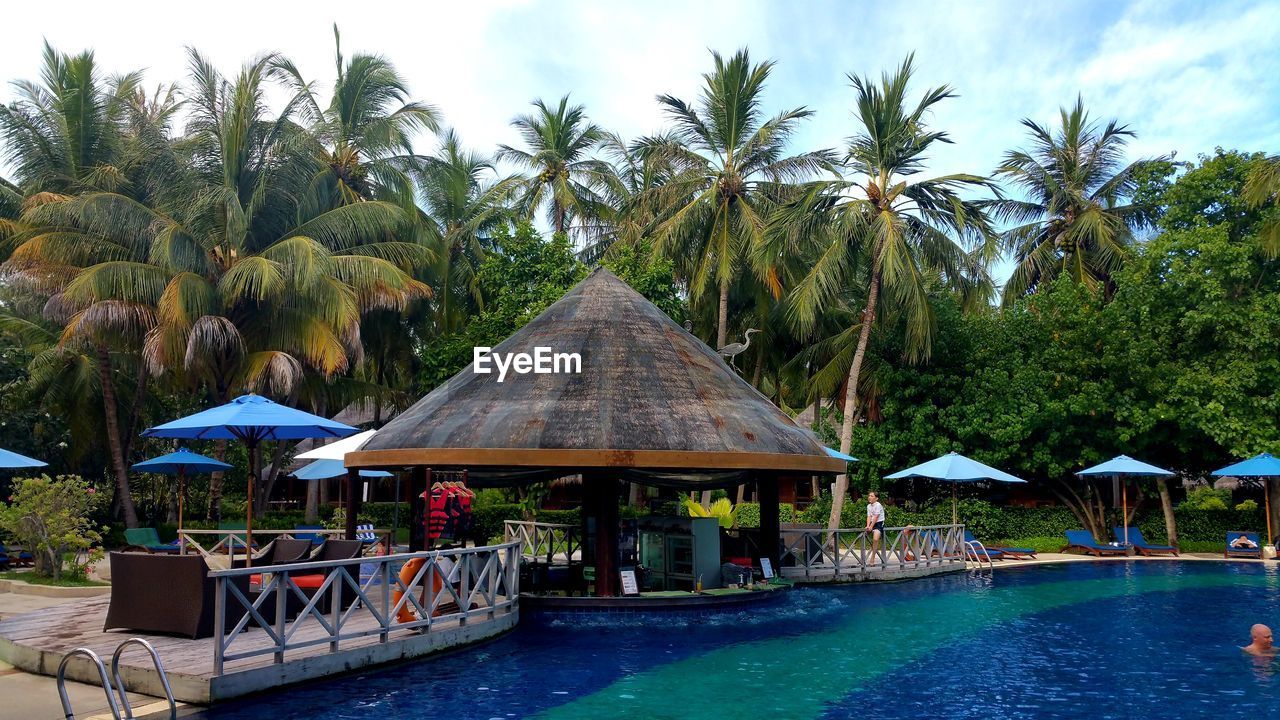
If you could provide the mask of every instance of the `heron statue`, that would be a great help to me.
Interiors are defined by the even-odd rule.
[[[737,343],[732,343],[720,348],[718,352],[723,356],[729,359],[731,365],[736,371],[736,365],[734,365],[734,360],[737,355],[747,350],[750,344],[750,337],[752,333],[761,332],[757,329],[752,328],[745,330],[744,337],[745,342]]]

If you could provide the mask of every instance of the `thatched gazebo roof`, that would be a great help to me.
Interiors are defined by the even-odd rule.
[[[836,473],[845,471],[844,462],[830,458],[816,439],[740,377],[715,352],[606,269],[597,269],[549,308],[495,348],[494,353],[534,352],[536,347],[581,355],[581,374],[508,374],[500,384],[497,373],[481,374],[469,366],[391,421],[359,452],[347,455],[346,464],[352,468],[421,466],[525,474],[619,469],[634,479],[681,484],[706,484],[740,477],[744,471]]]

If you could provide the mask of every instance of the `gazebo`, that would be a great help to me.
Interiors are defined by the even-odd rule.
[[[838,474],[846,469],[845,461],[830,457],[820,443],[731,369],[718,354],[606,269],[597,269],[546,310],[492,350],[493,354],[549,352],[580,354],[580,372],[509,374],[500,381],[497,372],[477,373],[474,362],[382,428],[360,451],[346,455],[348,497],[358,504],[358,469],[411,469],[413,493],[426,486],[426,470],[466,470],[471,485],[507,486],[577,474],[582,474],[584,526],[592,528],[598,595],[616,595],[620,483],[624,481],[684,489],[707,489],[756,482],[761,506],[761,535],[776,566],[778,558],[778,476],[785,475]],[[348,535],[353,534],[357,507],[347,513]]]

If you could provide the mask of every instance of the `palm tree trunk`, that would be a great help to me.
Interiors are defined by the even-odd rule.
[[[311,481],[307,483],[304,520],[308,523],[315,523],[318,519],[320,492],[320,488],[325,481]]]
[[[98,344],[96,348],[106,427],[113,469],[116,477],[116,491],[126,526],[130,528],[138,528],[138,519],[135,505],[131,496],[128,479],[128,470],[124,455],[124,448],[119,425],[117,400],[109,352],[105,346]]]
[[[1161,477],[1157,477],[1156,481],[1159,493],[1166,529],[1167,544],[1177,546],[1177,531],[1176,520],[1167,478]]]
[[[840,451],[846,455],[850,452],[853,427],[857,401],[857,388],[864,359],[875,317],[875,310],[880,288],[879,263],[877,258],[873,272],[866,305],[862,314],[862,325],[860,329],[859,338],[847,380],[841,436]],[[828,530],[834,530],[840,527],[843,503],[848,489],[848,474],[842,474],[837,477],[833,494],[833,502],[828,524]]]
[[[223,479],[228,476],[220,470],[209,475],[209,506],[205,511],[205,519],[213,523],[219,523],[223,517]],[[220,462],[227,459],[227,441],[222,439],[214,444],[214,459]],[[218,387],[218,394],[215,398],[219,405],[226,405],[229,394],[226,387]]]
[[[729,282],[728,278],[723,278],[720,284],[720,289],[718,315],[717,340],[715,348],[717,350],[724,347],[727,343],[728,303],[729,297]]]

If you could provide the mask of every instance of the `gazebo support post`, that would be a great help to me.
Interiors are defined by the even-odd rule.
[[[425,550],[425,540],[423,508],[427,505],[426,501],[419,502],[421,494],[427,491],[430,470],[422,466],[413,466],[411,469],[409,495],[410,509],[409,527],[410,545],[410,552],[416,552]]]
[[[348,468],[345,483],[345,489],[347,500],[345,510],[345,529],[346,539],[351,540],[356,539],[357,532],[358,516],[361,506],[361,496],[359,490],[360,477],[358,468]]]
[[[760,514],[760,533],[762,557],[769,557],[775,573],[779,566],[781,538],[778,477],[771,475],[764,475],[757,480]]]
[[[583,473],[583,516],[595,518],[594,539],[595,595],[601,597],[612,597],[617,595],[619,582],[617,564],[619,525],[619,506],[620,496],[617,479],[610,473]]]

